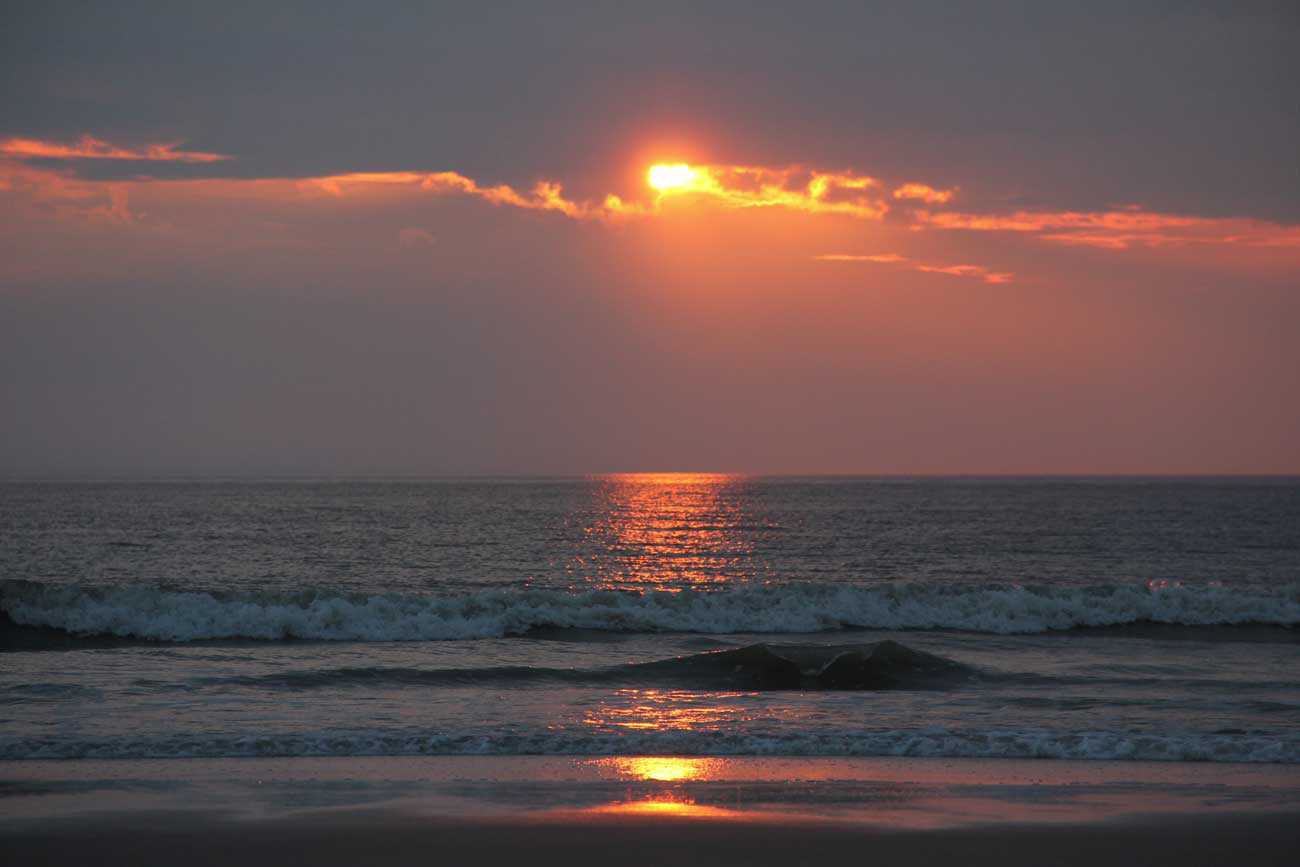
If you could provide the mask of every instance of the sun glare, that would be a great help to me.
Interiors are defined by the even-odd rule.
[[[660,192],[688,187],[696,178],[696,170],[683,163],[675,164],[657,164],[650,167],[647,176],[648,185]]]

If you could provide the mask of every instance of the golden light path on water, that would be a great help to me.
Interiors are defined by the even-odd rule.
[[[707,781],[716,778],[726,763],[721,759],[651,756],[647,757],[615,757],[593,760],[593,764],[601,769],[629,782],[676,783]],[[660,816],[687,818],[745,818],[738,811],[696,802],[693,798],[674,788],[664,789],[658,788],[643,798],[631,798],[594,807],[589,812],[598,815]]]
[[[753,555],[752,529],[755,519],[745,506],[745,476],[712,474],[636,474],[599,477],[590,523],[583,529],[589,543],[586,551],[569,564],[569,573],[588,589],[616,590],[653,589],[674,592],[689,588],[707,588],[760,577]]]
[[[623,688],[615,691],[611,701],[589,711],[583,721],[589,726],[648,731],[680,731],[721,730],[729,726],[749,720],[751,716],[732,701],[745,696],[744,692],[704,692],[688,690],[642,688]]]
[[[745,506],[745,476],[695,473],[613,475],[600,477],[591,521],[584,530],[592,552],[571,565],[571,571],[585,586],[603,590],[647,590],[676,593],[687,589],[707,590],[754,579],[759,568],[754,564],[752,530],[757,520]],[[587,713],[583,723],[595,729],[645,731],[721,731],[749,719],[751,711],[735,701],[746,693],[624,687]],[[678,785],[713,779],[725,763],[718,759],[670,757],[638,757],[594,760],[604,769],[625,780],[655,785],[641,797],[631,797],[591,809],[592,814],[706,818],[744,818],[740,812],[697,802]],[[655,166],[648,181],[660,191],[684,188],[696,178],[693,169],[683,166]]]
[[[665,798],[611,803],[593,808],[588,812],[595,814],[672,816],[686,818],[745,818],[744,814],[732,810],[701,804],[688,800],[676,800]]]
[[[583,531],[589,543],[588,552],[569,565],[577,584],[591,589],[672,592],[715,589],[761,576],[754,560],[752,531],[758,522],[745,502],[745,476],[696,473],[610,475],[599,477],[590,519]],[[745,819],[747,813],[697,801],[683,785],[713,780],[726,769],[725,759],[652,756],[594,759],[591,764],[630,785],[626,798],[588,809],[590,815],[712,819]],[[611,731],[722,731],[748,720],[753,713],[742,700],[747,693],[623,687],[588,712],[583,721],[589,727]],[[690,185],[697,176],[689,166],[655,166],[648,180],[659,191],[679,190]]]
[[[713,778],[724,763],[720,759],[671,757],[653,757],[618,757],[602,760],[624,777],[640,780],[651,780],[663,782],[674,782],[686,780],[707,780]]]

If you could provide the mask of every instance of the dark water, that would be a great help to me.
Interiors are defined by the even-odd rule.
[[[0,484],[0,643],[0,756],[10,758],[454,753],[900,755],[993,756],[1300,762],[1300,480],[797,480],[695,475],[512,481]]]

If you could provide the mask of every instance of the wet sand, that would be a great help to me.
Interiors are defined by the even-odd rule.
[[[1293,865],[1299,839],[1296,815],[1230,816],[1207,822],[1187,817],[1127,821],[1108,825],[1012,826],[914,831],[895,831],[855,826],[646,817],[585,820],[458,820],[418,818],[385,811],[246,822],[211,816],[151,814],[41,824],[0,834],[9,864],[189,865],[231,865],[277,867],[287,864],[326,865],[507,864],[553,865],[794,865],[824,863],[1027,865],[1169,864],[1182,866],[1223,864]]]
[[[1300,843],[1300,776],[1292,766],[1169,763],[890,759],[727,758],[659,757],[476,757],[18,762],[0,764],[0,848],[9,864],[200,865],[486,864],[629,865],[878,863],[901,864],[953,863],[998,866],[1055,864],[1291,864]]]

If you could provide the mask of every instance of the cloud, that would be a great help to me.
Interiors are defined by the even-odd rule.
[[[1008,214],[986,214],[919,211],[914,217],[920,227],[952,230],[1021,233],[1032,233],[1040,239],[1050,242],[1117,250],[1139,247],[1159,248],[1198,245],[1224,245],[1254,247],[1300,247],[1300,227],[1244,218],[1205,218],[1145,211],[1134,206],[1116,210],[1089,212],[1063,211],[1019,211]]]
[[[611,193],[597,199],[578,200],[567,196],[560,182],[544,178],[525,191],[506,184],[486,184],[455,171],[424,172],[402,171],[344,173],[299,179],[267,178],[212,178],[181,180],[138,178],[129,183],[157,190],[183,191],[191,197],[253,195],[258,197],[324,194],[338,198],[434,195],[472,197],[498,206],[559,214],[574,220],[614,221],[662,214],[671,200],[686,199],[729,209],[781,209],[816,215],[835,215],[874,221],[882,220],[891,206],[881,182],[869,175],[792,167],[778,168],[726,165],[690,166],[689,183],[653,192],[648,185],[638,201]],[[115,148],[88,137],[74,147],[44,143],[31,139],[10,139],[9,160],[0,159],[0,190],[26,158],[74,158],[198,160],[221,157],[174,150],[175,145],[159,145],[136,151]],[[52,188],[73,182],[89,189],[100,182],[33,166],[25,170],[30,178]]]
[[[18,161],[0,159],[0,193],[5,194],[3,202],[32,208],[59,218],[70,218],[127,225],[135,222],[136,216],[131,211],[128,204],[130,183],[117,181],[95,181],[83,180],[66,173],[27,165]]]
[[[835,214],[871,220],[881,220],[890,209],[879,182],[875,177],[847,172],[826,171],[799,167],[774,168],[754,166],[702,165],[692,167],[688,183],[659,191],[657,203],[673,197],[690,196],[710,200],[729,208],[781,208],[816,214]]]
[[[403,172],[339,175],[309,181],[339,196],[366,186],[404,185],[438,195],[466,195],[504,206],[558,213],[573,219],[613,220],[657,215],[671,199],[684,198],[711,203],[727,209],[777,208],[818,215],[834,215],[879,222],[890,212],[889,198],[941,206],[955,196],[955,189],[940,190],[914,181],[895,188],[887,197],[880,181],[870,175],[795,167],[775,168],[757,166],[699,165],[682,174],[680,183],[659,190],[650,202],[627,201],[612,193],[599,202],[567,199],[559,182],[543,180],[526,193],[507,185],[487,186],[456,172],[420,173]],[[1120,250],[1132,247],[1168,247],[1203,244],[1267,247],[1300,247],[1300,227],[1240,218],[1206,218],[1157,213],[1131,207],[1100,212],[1028,211],[979,213],[924,210],[904,211],[900,220],[912,229],[1013,232],[1031,234],[1046,242]],[[1006,282],[1011,277],[996,271],[981,275],[988,282]]]
[[[608,220],[656,214],[670,198],[690,198],[710,202],[728,209],[779,208],[814,214],[833,214],[879,221],[890,208],[878,181],[870,176],[807,169],[746,166],[694,165],[681,185],[659,190],[651,202],[628,201],[612,193],[597,201],[580,201],[567,198],[560,183],[542,179],[525,193],[507,185],[487,186],[456,172],[409,172],[351,173],[308,179],[304,183],[340,197],[385,188],[406,187],[437,195],[466,195],[495,204],[529,210],[552,211],[574,219]]]
[[[946,266],[917,264],[914,269],[922,272],[942,274],[961,277],[977,277],[988,283],[998,284],[1011,282],[1014,275],[1006,272],[995,272],[982,266],[967,264],[950,265]]]
[[[946,210],[957,191],[913,181],[891,186],[868,174],[794,166],[777,167],[722,164],[680,165],[626,198],[616,194],[587,199],[571,198],[557,180],[541,179],[528,188],[483,182],[455,171],[399,171],[343,173],[307,178],[238,178],[94,180],[78,176],[76,160],[142,160],[209,163],[229,158],[224,155],[182,150],[177,142],[127,148],[87,135],[70,144],[20,136],[0,141],[0,191],[50,213],[140,226],[142,217],[127,205],[136,193],[199,205],[217,200],[276,200],[290,205],[323,195],[341,199],[378,199],[458,196],[477,199],[501,207],[559,215],[572,220],[610,222],[663,216],[680,202],[733,210],[773,209],[875,222],[885,221],[915,231],[995,232],[1024,235],[1038,242],[1122,251],[1134,248],[1162,249],[1203,245],[1300,250],[1300,227],[1247,218],[1213,218],[1161,213],[1130,206],[1099,211],[1017,211]],[[1012,275],[967,264],[926,266],[933,272],[1006,283]],[[902,260],[846,254],[827,254],[822,261],[862,261],[886,264]],[[49,165],[45,160],[64,161],[65,168]]]
[[[612,193],[595,200],[570,199],[558,181],[542,179],[525,191],[506,184],[487,184],[455,171],[426,172],[400,171],[344,173],[299,179],[255,178],[210,178],[179,180],[144,178],[111,182],[78,177],[75,171],[26,164],[22,159],[0,159],[0,190],[23,188],[38,203],[60,202],[74,213],[80,204],[113,192],[121,201],[116,210],[125,216],[124,199],[129,189],[161,192],[195,201],[237,198],[299,199],[323,194],[338,199],[357,199],[430,196],[459,196],[475,198],[497,206],[558,214],[574,220],[612,221],[661,215],[671,199],[684,198],[728,209],[776,208],[818,215],[836,215],[878,222],[888,212],[889,204],[881,184],[872,176],[807,169],[711,165],[690,167],[689,182],[672,188],[646,191],[642,200],[629,200]],[[12,149],[29,157],[56,151],[24,147]],[[95,145],[77,149],[76,153],[107,152]],[[168,150],[174,159],[185,153]]]
[[[906,257],[893,253],[863,255],[855,254],[823,254],[812,257],[817,261],[848,262],[896,263],[906,261]]]
[[[961,277],[970,277],[982,279],[985,283],[998,284],[1011,282],[1014,277],[1013,273],[996,271],[982,266],[969,264],[945,265],[916,262],[896,253],[877,254],[823,254],[812,257],[817,261],[832,262],[862,262],[880,264],[897,264],[908,263],[905,267],[915,271]]]
[[[936,189],[925,184],[917,183],[907,183],[895,188],[892,194],[894,199],[903,200],[915,200],[930,204],[944,204],[950,201],[956,194],[956,189]]]
[[[598,203],[577,201],[566,198],[559,182],[541,180],[526,194],[508,185],[483,186],[473,179],[455,172],[420,173],[416,172],[387,172],[382,173],[351,173],[307,179],[299,183],[304,187],[318,189],[338,197],[388,190],[403,190],[441,195],[461,195],[479,198],[492,204],[531,210],[556,212],[574,219],[612,219],[646,212],[644,206],[626,202],[611,193]]]
[[[14,159],[77,160],[83,159],[148,161],[192,163],[211,163],[232,159],[226,155],[204,152],[177,150],[182,142],[148,144],[138,148],[119,147],[88,135],[84,135],[72,144],[31,138],[12,137],[0,141],[0,155]]]

